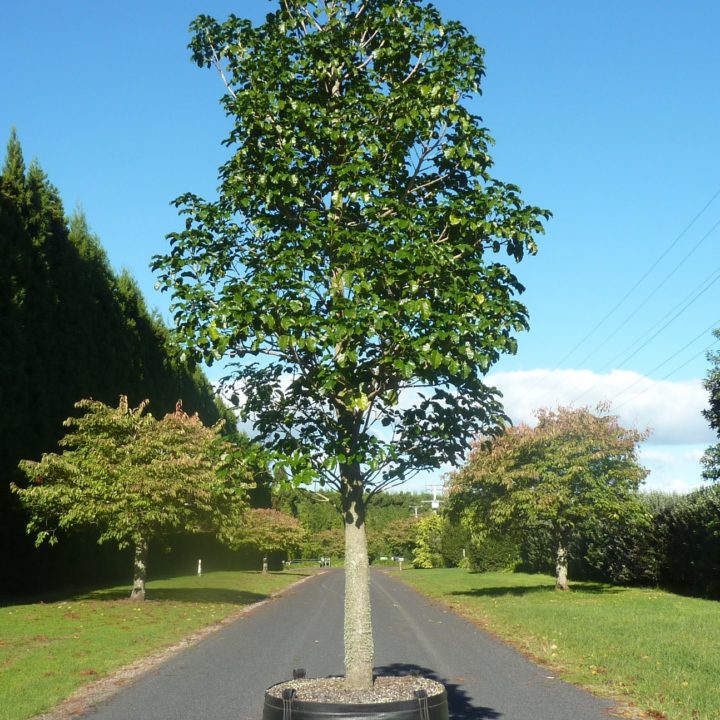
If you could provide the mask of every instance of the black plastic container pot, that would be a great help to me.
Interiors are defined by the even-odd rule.
[[[353,704],[298,701],[293,690],[284,690],[282,699],[266,692],[262,720],[330,720],[337,718],[348,720],[448,720],[448,707],[446,691],[429,696],[423,690],[417,691],[415,699],[380,703]]]

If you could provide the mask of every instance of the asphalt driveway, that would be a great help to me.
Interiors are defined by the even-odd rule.
[[[342,622],[344,573],[333,569],[296,586],[141,677],[109,699],[82,714],[83,720],[201,720],[260,720],[265,688],[290,677],[294,668],[305,667],[310,677],[343,673]],[[402,674],[415,670],[442,682],[447,686],[451,719],[458,720],[607,720],[611,704],[563,682],[465,620],[380,571],[372,571],[372,597],[377,673]]]

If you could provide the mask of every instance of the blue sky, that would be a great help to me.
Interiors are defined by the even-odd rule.
[[[651,471],[646,487],[681,491],[700,485],[698,457],[714,437],[700,413],[707,400],[700,383],[709,368],[704,351],[714,341],[709,328],[720,326],[720,211],[720,96],[718,92],[720,5],[712,0],[608,2],[443,0],[436,3],[445,17],[462,21],[486,50],[487,74],[482,98],[474,105],[495,138],[495,175],[520,185],[527,200],[554,212],[537,255],[517,267],[530,313],[531,331],[521,336],[518,355],[502,359],[490,377],[505,393],[507,411],[515,421],[531,421],[534,409],[559,403],[581,405],[610,400],[624,423],[655,430],[642,449],[642,460]],[[150,305],[167,313],[168,297],[155,292],[149,258],[167,248],[165,235],[180,225],[170,201],[185,190],[212,196],[226,151],[220,144],[229,125],[218,103],[223,87],[213,71],[199,69],[189,60],[187,24],[200,12],[223,18],[231,12],[259,21],[275,2],[126,1],[122,3],[41,0],[36,3],[2,3],[0,11],[0,140],[16,126],[28,161],[35,156],[62,194],[68,212],[80,204],[116,268],[127,267],[137,278]],[[421,478],[412,487],[419,489],[432,478]]]

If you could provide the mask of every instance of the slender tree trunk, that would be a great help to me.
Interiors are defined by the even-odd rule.
[[[347,684],[351,687],[361,689],[371,689],[373,684],[374,644],[373,644],[369,587],[369,567],[365,526],[365,509],[359,465],[341,467],[343,478],[343,509],[345,524],[345,590],[344,623],[345,674]]]
[[[562,539],[558,544],[556,560],[556,589],[559,590],[565,591],[569,590],[568,579],[568,560],[567,547],[565,542]]]
[[[135,601],[143,601],[145,598],[145,585],[147,564],[148,546],[146,541],[143,539],[135,543],[133,588],[129,599]]]

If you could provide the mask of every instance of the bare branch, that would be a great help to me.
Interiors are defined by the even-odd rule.
[[[306,7],[301,7],[304,14],[315,27],[318,32],[323,32],[323,27],[311,14]]]
[[[420,185],[416,186],[411,189],[406,191],[406,194],[414,194],[443,180],[450,175],[450,170],[438,176],[427,182]]]
[[[415,74],[418,70],[423,64],[423,58],[421,55],[415,65],[405,78],[401,81],[401,85],[407,83]]]
[[[447,124],[443,124],[437,138],[433,141],[422,145],[422,152],[418,152],[418,159],[416,165],[405,189],[401,197],[404,201],[410,193],[414,191],[414,183],[422,171],[423,164],[427,158],[439,147],[447,133],[448,128]]]
[[[206,32],[206,36],[209,44],[212,50],[213,64],[217,70],[227,90],[234,99],[236,99],[237,95],[230,85],[224,73],[221,63],[220,57],[215,47],[210,40],[209,32]]]
[[[367,56],[365,60],[360,63],[359,65],[355,66],[357,70],[361,70],[365,68],[375,57],[377,50],[381,49],[385,44],[385,40],[382,40],[376,49],[375,49]]]

